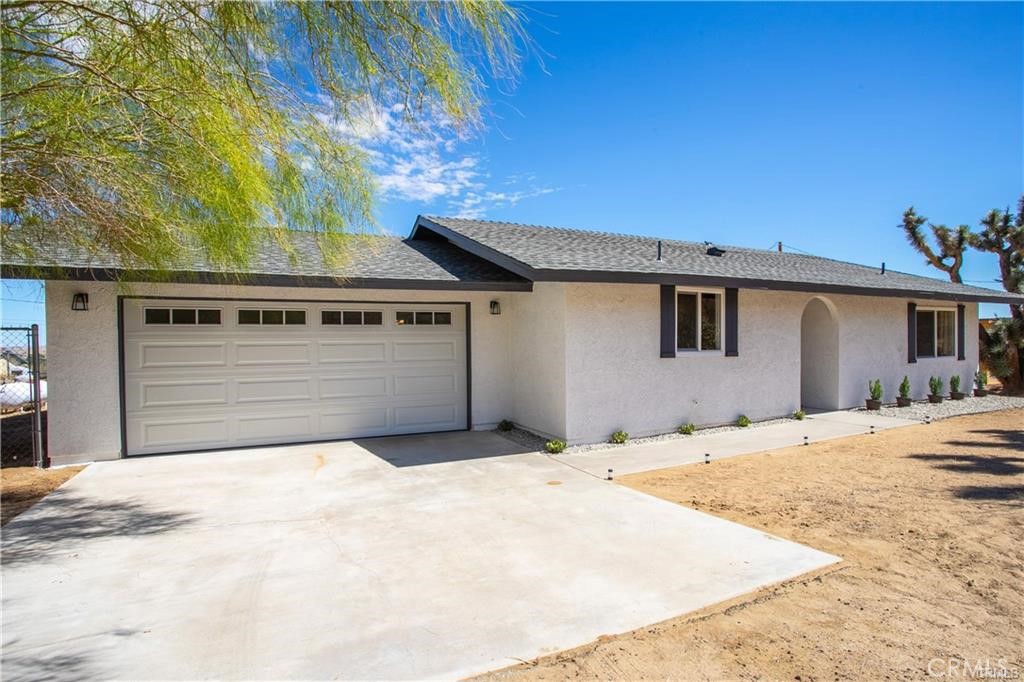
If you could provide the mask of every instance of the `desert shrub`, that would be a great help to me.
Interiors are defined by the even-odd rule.
[[[984,390],[988,384],[989,376],[987,372],[983,370],[979,370],[975,375],[975,387],[980,390]]]
[[[932,395],[936,395],[937,396],[942,394],[943,387],[944,383],[942,378],[937,376],[932,376],[929,380],[929,387]]]
[[[686,423],[679,426],[677,430],[681,434],[686,435],[690,435],[694,433],[695,429],[695,425],[692,423]]]
[[[793,418],[797,420],[802,420],[806,418],[806,413],[803,409],[799,409],[792,414]]]
[[[618,444],[622,444],[626,442],[629,437],[628,433],[622,430],[617,430],[613,432],[610,438],[611,443]]]
[[[740,415],[736,421],[736,425],[740,427],[748,427],[752,423],[749,417],[745,415]]]
[[[507,432],[513,430],[514,424],[511,420],[503,419],[498,423],[497,428],[498,431]]]
[[[950,389],[952,393],[960,393],[961,379],[960,375],[954,375],[950,377]]]
[[[911,386],[908,376],[905,375],[903,379],[898,388],[899,393],[900,397],[905,399],[909,397]]]
[[[883,391],[880,379],[868,380],[869,392],[870,398],[877,401],[882,399]]]
[[[555,454],[563,452],[567,446],[565,441],[558,439],[554,439],[545,443],[545,451],[551,454]]]

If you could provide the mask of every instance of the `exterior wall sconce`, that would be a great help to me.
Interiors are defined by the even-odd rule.
[[[496,300],[492,300],[490,303],[490,314],[495,315],[500,315],[501,313],[500,303]]]
[[[73,295],[72,308],[73,311],[88,311],[88,294],[84,293],[77,293]]]

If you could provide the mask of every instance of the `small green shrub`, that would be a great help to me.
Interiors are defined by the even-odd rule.
[[[932,376],[929,380],[929,387],[932,395],[938,396],[942,395],[943,387],[944,383],[942,378],[937,376]]]
[[[868,384],[869,388],[869,394],[871,399],[877,401],[881,400],[883,395],[883,389],[879,378],[874,380],[869,380]]]
[[[545,451],[551,454],[557,454],[563,452],[567,446],[565,441],[558,439],[554,439],[545,443]]]
[[[513,430],[514,424],[511,420],[504,419],[499,422],[497,426],[497,430],[503,432],[507,432]]]
[[[679,426],[677,430],[680,434],[687,435],[692,435],[695,431],[695,425],[692,423],[686,423]]]
[[[610,442],[614,444],[622,444],[626,442],[629,437],[628,433],[622,430],[617,430],[613,432],[610,438]]]
[[[804,420],[806,416],[806,412],[801,408],[793,413],[793,418],[797,420]]]
[[[909,378],[905,375],[903,379],[898,388],[899,393],[900,397],[905,399],[909,397],[911,388],[911,385],[909,381]]]
[[[740,415],[736,421],[736,425],[740,427],[748,427],[752,423],[750,419],[745,415]]]
[[[980,390],[984,390],[987,386],[989,377],[987,372],[983,370],[979,370],[975,375],[975,387]]]
[[[960,393],[961,379],[960,375],[953,375],[950,379],[950,389],[952,393]]]

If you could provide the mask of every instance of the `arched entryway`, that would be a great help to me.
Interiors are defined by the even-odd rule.
[[[801,405],[805,408],[831,410],[839,409],[839,342],[838,319],[834,305],[826,299],[815,297],[808,302],[803,312],[801,322]]]

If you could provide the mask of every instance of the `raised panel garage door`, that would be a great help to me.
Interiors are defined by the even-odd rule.
[[[124,355],[124,401],[127,454],[132,455],[318,440],[465,429],[468,421],[465,305],[453,304],[334,303],[125,299],[123,313]]]

